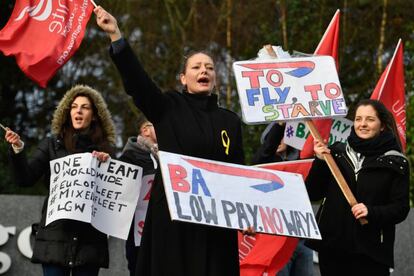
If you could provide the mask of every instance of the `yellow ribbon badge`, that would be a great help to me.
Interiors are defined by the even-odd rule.
[[[221,133],[221,135],[222,143],[225,149],[225,154],[228,155],[229,155],[230,141],[230,139],[228,135],[226,130],[222,130]]]

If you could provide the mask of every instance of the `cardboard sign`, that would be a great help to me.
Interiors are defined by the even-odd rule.
[[[311,134],[305,123],[300,121],[291,121],[286,123],[284,135],[284,143],[293,147],[297,149],[302,150],[307,137]],[[353,122],[345,118],[334,118],[333,121],[330,132],[328,143],[329,146],[336,142],[346,142],[347,139],[351,131],[351,127],[353,126]]]
[[[301,175],[297,174],[245,166],[197,158],[159,151],[164,186],[170,212],[172,219],[193,223],[243,230],[252,226],[257,232],[315,239],[321,239],[320,233],[316,223],[303,180]]]
[[[248,124],[255,124],[276,121],[298,120],[306,118],[311,119],[327,117],[344,116],[348,113],[333,58],[329,56],[316,56],[297,58],[242,61],[236,62],[233,65],[242,112],[244,122]]]
[[[106,162],[100,162],[89,153],[82,153],[68,156],[50,161],[51,176],[50,181],[50,192],[48,202],[46,225],[47,225],[58,219],[71,219],[90,223],[98,230],[109,235],[123,239],[127,239],[131,223],[136,207],[141,186],[142,168],[137,166],[116,160],[110,159]]]

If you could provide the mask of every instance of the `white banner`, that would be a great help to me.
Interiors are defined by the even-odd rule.
[[[313,57],[307,57],[284,59],[254,60],[235,62],[233,65],[244,123],[254,124],[272,121],[279,121],[296,120],[306,118],[313,119],[327,117],[344,116],[348,113],[333,58],[329,56],[317,56]]]
[[[320,235],[302,177],[298,174],[263,169],[197,158],[159,151],[163,180],[169,208],[172,219],[193,223],[244,230],[251,225],[257,232],[315,239],[321,239]]]
[[[50,190],[46,221],[46,226],[57,219],[71,219],[90,223],[97,229],[102,232],[115,237],[123,239],[127,239],[131,223],[136,207],[141,186],[142,168],[137,166],[116,160],[110,159],[106,162],[101,163],[89,153],[80,153],[71,155],[50,161],[51,176],[50,183]]]
[[[310,134],[310,132],[305,123],[300,121],[290,121],[286,123],[284,135],[284,143],[293,147],[297,149],[302,150],[305,143],[306,139]],[[329,138],[328,145],[331,145],[336,142],[345,142],[349,135],[351,131],[351,127],[353,126],[353,122],[345,118],[334,118],[332,124]]]

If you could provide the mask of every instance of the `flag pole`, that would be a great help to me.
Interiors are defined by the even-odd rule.
[[[0,123],[0,127],[5,131],[7,132],[7,128]]]
[[[96,9],[97,5],[94,1],[95,0],[90,0],[90,1]]]
[[[330,153],[324,153],[323,156],[327,164],[337,183],[349,204],[352,207],[358,203],[341,172],[338,167],[335,161]],[[312,120],[306,120],[306,124],[315,140],[323,141],[321,136],[319,132],[315,126]],[[369,222],[364,218],[360,218],[359,220],[362,226]]]
[[[327,164],[337,183],[349,204],[352,207],[358,203],[341,172],[338,167],[335,161],[330,153],[324,153],[323,156]],[[324,142],[318,130],[312,120],[306,120],[306,124],[310,131],[314,139]],[[271,45],[265,45],[264,47],[268,53],[272,58],[277,58],[277,54],[274,51]],[[367,219],[364,218],[360,218],[359,221],[362,226],[368,223]]]

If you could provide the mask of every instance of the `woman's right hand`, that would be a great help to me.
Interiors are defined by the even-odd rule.
[[[323,142],[319,140],[315,139],[314,142],[314,150],[315,154],[318,159],[324,160],[323,154],[324,155],[325,153],[329,154],[330,153],[330,149],[327,147],[326,143]]]
[[[6,141],[12,145],[13,145],[18,148],[21,148],[23,145],[19,135],[8,128],[7,128],[5,136]]]
[[[117,20],[113,16],[100,6],[98,6],[94,9],[94,13],[96,14],[96,20],[97,24],[101,29],[107,33],[110,38],[112,42],[116,41],[122,38],[122,36],[119,28],[117,24]]]

